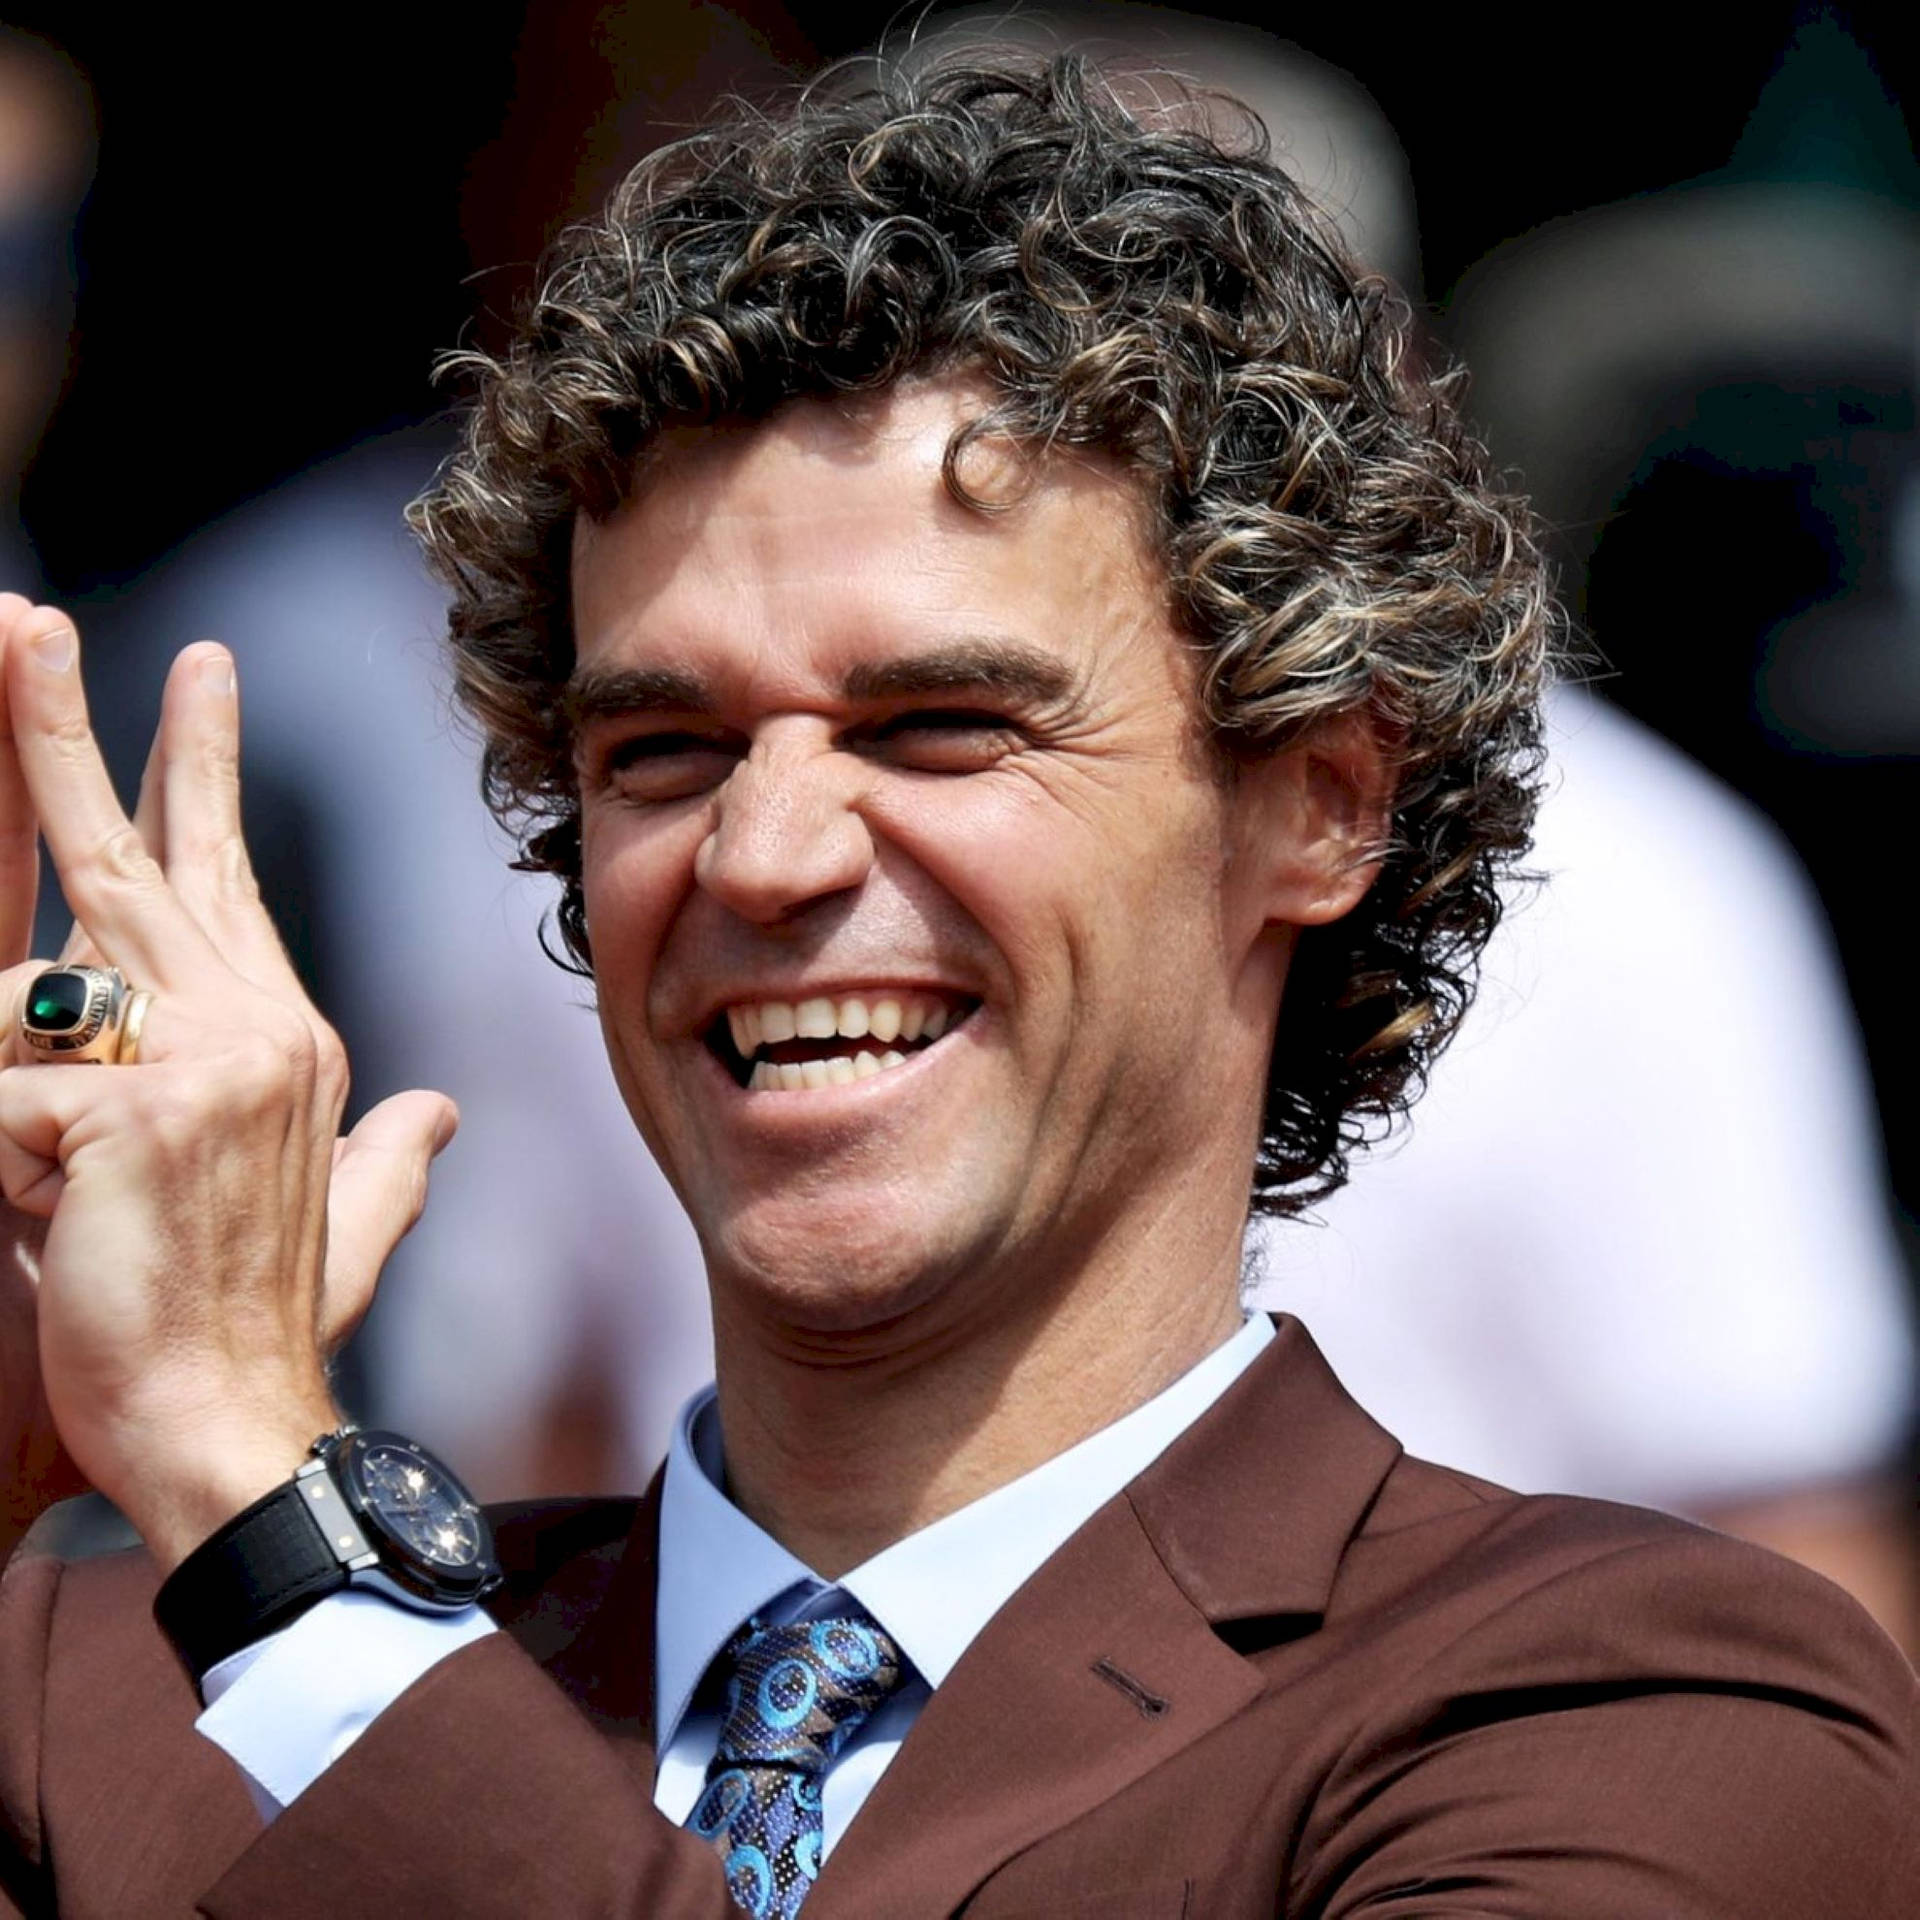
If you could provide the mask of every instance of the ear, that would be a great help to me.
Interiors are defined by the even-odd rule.
[[[1397,777],[1395,757],[1376,717],[1363,710],[1331,717],[1272,755],[1242,763],[1236,783],[1234,853],[1242,897],[1261,928],[1318,926],[1341,918],[1357,905],[1378,875],[1389,837]]]

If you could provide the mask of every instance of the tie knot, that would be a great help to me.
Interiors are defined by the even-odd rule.
[[[717,1765],[778,1765],[817,1777],[900,1682],[901,1658],[893,1642],[867,1615],[853,1614],[770,1628],[749,1625],[731,1646],[733,1669],[726,1688],[726,1710],[716,1758]]]

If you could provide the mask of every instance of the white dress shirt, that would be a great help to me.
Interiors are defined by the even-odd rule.
[[[1125,1487],[1215,1403],[1273,1338],[1270,1322],[1254,1315],[1227,1341],[1150,1401],[1039,1467],[882,1551],[830,1586],[733,1505],[724,1490],[717,1409],[711,1387],[693,1398],[676,1424],[662,1487],[656,1626],[656,1807],[679,1824],[690,1814],[719,1741],[720,1716],[694,1700],[705,1672],[741,1625],[754,1615],[773,1623],[825,1616],[856,1602],[895,1640],[908,1667],[907,1681],[836,1758],[823,1781],[823,1858],[863,1803],[932,1694],[999,1608],[1094,1512]],[[495,1630],[478,1607],[452,1617],[419,1615],[370,1595],[349,1593],[321,1602],[284,1631],[223,1663],[207,1676],[200,1730],[240,1765],[266,1818],[294,1800],[394,1700],[441,1659]]]

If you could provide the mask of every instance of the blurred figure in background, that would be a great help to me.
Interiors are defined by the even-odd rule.
[[[1417,1124],[1320,1209],[1322,1222],[1268,1235],[1266,1298],[1299,1313],[1368,1405],[1413,1449],[1522,1488],[1575,1490],[1679,1510],[1788,1553],[1843,1583],[1914,1648],[1912,1544],[1899,1470],[1912,1412],[1913,1360],[1902,1263],[1891,1232],[1877,1130],[1855,1030],[1814,896],[1775,833],[1745,805],[1651,734],[1585,694],[1564,691],[1552,715],[1553,785],[1542,809],[1534,861],[1546,884],[1509,914],[1488,954],[1480,1005],[1437,1071]]]
[[[92,175],[95,142],[92,100],[86,83],[65,56],[46,43],[0,24],[0,588],[34,596],[42,587],[40,571],[18,517],[19,488],[65,383],[74,297],[73,224]]]

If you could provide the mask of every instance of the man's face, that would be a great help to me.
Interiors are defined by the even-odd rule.
[[[943,1302],[955,1312],[1060,1283],[1133,1221],[1177,1207],[1198,1170],[1237,1165],[1242,1198],[1287,934],[1268,927],[1241,791],[1208,763],[1184,649],[1132,487],[1102,463],[986,454],[983,490],[1018,500],[992,516],[956,504],[940,480],[947,437],[983,403],[967,386],[927,384],[851,408],[798,402],[759,426],[686,434],[664,448],[636,497],[609,522],[581,525],[573,561],[584,890],[603,1024],[622,1093],[700,1230],[717,1289],[744,1288],[793,1326],[845,1333]]]

